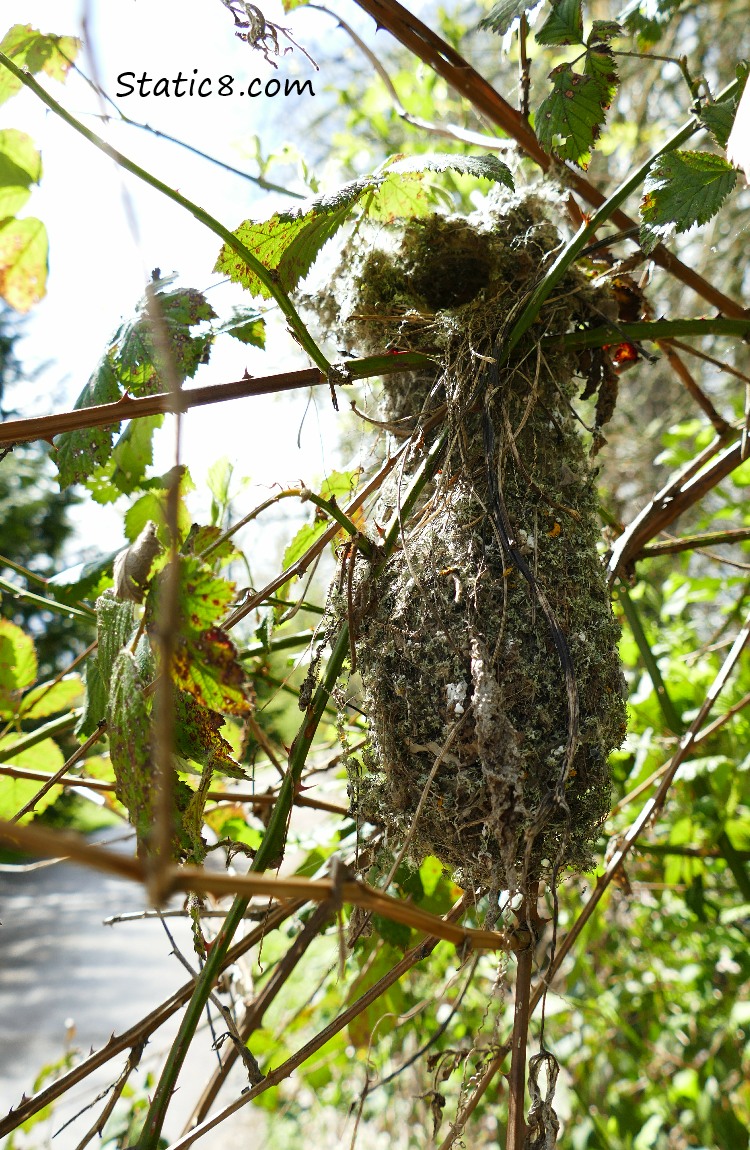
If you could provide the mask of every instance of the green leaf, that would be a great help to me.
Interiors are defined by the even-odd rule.
[[[715,103],[708,103],[703,105],[698,115],[701,122],[710,131],[719,147],[725,149],[734,123],[739,101],[739,93],[731,99]]]
[[[68,602],[89,598],[100,592],[102,582],[111,577],[113,561],[118,552],[114,551],[86,563],[79,563],[58,573],[48,581],[48,587],[52,589],[56,598]]]
[[[52,739],[46,739],[8,760],[5,765],[23,769],[53,774],[64,764],[65,758],[61,750]],[[8,820],[14,817],[21,808],[34,797],[42,785],[39,781],[18,779],[0,775],[0,818]],[[34,809],[19,820],[21,824],[27,823],[56,801],[62,792],[62,787],[54,786],[39,800]],[[0,748],[4,748],[18,741],[16,733],[0,738]]]
[[[0,219],[14,215],[24,206],[30,195],[31,186],[39,182],[42,172],[41,156],[28,135],[15,129],[0,130]]]
[[[419,873],[422,886],[424,893],[428,897],[433,894],[442,876],[444,870],[444,866],[442,862],[434,856],[429,855],[424,859],[419,868]]]
[[[398,158],[387,165],[386,172],[390,174],[398,174],[421,173],[429,171],[440,173],[449,171],[498,182],[513,190],[515,185],[511,170],[495,155],[471,156],[443,153],[430,153]]]
[[[583,21],[581,0],[553,0],[552,10],[541,28],[536,34],[536,39],[539,44],[546,45],[562,45],[583,43]]]
[[[214,328],[215,334],[228,334],[242,343],[264,349],[265,347],[266,323],[257,310],[250,308],[234,308],[232,317],[219,326]]]
[[[46,294],[48,250],[48,239],[45,225],[39,220],[31,217],[22,219],[11,218],[0,223],[0,296],[17,311],[25,313]]]
[[[594,20],[587,41],[588,46],[603,42],[607,42],[611,39],[621,37],[625,34],[621,25],[615,21],[598,20]]]
[[[721,157],[712,153],[683,151],[672,151],[658,158],[651,169],[644,186],[644,197],[641,204],[641,246],[647,254],[673,232],[683,233],[695,225],[705,223],[714,216],[735,185],[737,173],[731,165]]]
[[[360,468],[345,472],[333,471],[321,482],[319,494],[327,500],[332,498],[350,500],[357,488],[361,472]]]
[[[301,557],[323,533],[330,524],[327,520],[317,520],[312,524],[304,524],[298,531],[284,552],[282,567],[287,568],[297,562]]]
[[[175,370],[180,383],[194,375],[200,363],[207,362],[211,339],[210,333],[194,336],[189,332],[192,327],[214,318],[216,314],[200,292],[194,289],[180,289],[170,292],[156,291],[150,304],[146,297],[139,306],[137,320],[119,329],[109,353],[121,386],[137,396],[142,396],[166,392],[169,386],[163,362],[161,339],[163,333],[167,335],[171,368]],[[158,324],[164,326],[164,332],[155,332],[154,308],[159,312]]]
[[[52,454],[59,470],[59,482],[62,489],[87,478],[93,472],[93,465],[105,465],[110,453],[113,436],[119,424],[64,433],[56,437]],[[105,357],[77,399],[75,410],[102,404],[116,402],[120,397],[120,390],[110,358]]]
[[[207,548],[212,547],[207,561],[211,567],[222,566],[240,557],[241,553],[235,546],[231,539],[225,539],[217,546],[213,546],[223,533],[222,529],[217,526],[200,526],[193,524],[182,548],[182,554],[200,556]]]
[[[531,4],[526,0],[500,0],[480,22],[479,27],[494,32],[499,35],[504,36],[521,17],[539,7],[539,0]]]
[[[101,721],[105,719],[109,697],[107,688],[97,658],[93,657],[88,661],[85,671],[85,680],[86,692],[83,713],[74,733],[82,738],[87,738],[92,735]]]
[[[0,711],[5,715],[13,715],[16,710],[16,704],[22,692],[35,682],[37,671],[37,658],[33,639],[14,623],[8,620],[0,618]]]
[[[435,197],[435,189],[431,188],[425,177],[430,172],[440,174],[448,172],[499,182],[510,188],[514,189],[514,180],[509,168],[495,156],[467,156],[437,153],[429,153],[406,157],[398,155],[387,161],[379,177],[380,181],[372,190],[366,213],[371,218],[388,224],[399,218],[410,218],[427,214],[430,210],[430,203]]]
[[[173,672],[176,684],[191,694],[208,709],[230,714],[243,714],[251,709],[251,688],[245,672],[238,661],[236,648],[226,632],[215,626],[201,631],[188,630],[180,634],[176,642],[173,663]]]
[[[136,630],[135,609],[133,602],[116,599],[110,591],[98,598],[96,605],[98,628],[97,660],[105,686],[108,690],[115,661],[121,650],[132,641]]]
[[[139,854],[144,852],[153,821],[153,771],[151,757],[149,714],[150,706],[143,694],[144,687],[135,658],[128,650],[120,650],[112,666],[110,695],[107,714],[110,755],[116,779],[116,796],[127,809],[130,822],[135,828]]]
[[[175,693],[175,751],[181,757],[218,771],[227,776],[242,779],[247,778],[241,766],[234,760],[230,743],[219,734],[220,728],[225,725],[225,717],[203,706],[188,692],[178,689]]]
[[[233,233],[268,271],[273,271],[279,287],[286,292],[291,291],[307,273],[322,247],[345,222],[356,203],[380,181],[375,177],[369,177],[346,184],[334,194],[306,201],[299,208],[277,213],[261,224],[247,220]],[[234,282],[239,283],[253,295],[271,299],[271,292],[252,269],[226,243],[221,250],[214,270],[227,275]]]
[[[194,375],[200,363],[207,362],[212,338],[211,332],[192,334],[190,328],[214,318],[215,313],[201,293],[193,289],[181,289],[171,292],[157,291],[151,306],[146,298],[141,301],[135,321],[120,328],[103,360],[76,401],[76,409],[118,401],[125,390],[139,396],[164,392],[169,389],[162,361],[161,336],[156,337],[150,308],[158,307],[161,313],[159,322],[166,334],[171,365],[181,383]],[[65,433],[57,437],[55,447],[61,487],[93,477],[92,487],[99,503],[111,500],[113,486],[118,491],[129,493],[142,483],[146,468],[152,459],[151,436],[164,417],[154,416],[130,426],[118,442],[115,451],[117,457],[108,470],[96,472],[107,464],[112,453],[112,440],[120,424]],[[155,287],[169,281],[159,280]]]
[[[148,468],[153,462],[153,433],[164,424],[163,414],[131,421],[115,445],[107,465],[110,475],[110,481],[118,493],[130,494],[140,486]]]
[[[561,65],[550,74],[553,84],[553,91],[541,104],[536,114],[535,125],[539,141],[546,150],[553,151],[563,160],[568,160],[585,169],[591,159],[591,146],[598,136],[605,117],[605,106],[600,78],[591,74],[578,74],[568,65]]]
[[[40,684],[23,697],[18,714],[24,719],[39,719],[53,715],[76,706],[80,702],[83,691],[83,684],[80,676],[72,673],[57,682]]]
[[[396,949],[404,952],[410,944],[412,930],[405,924],[395,922],[385,917],[374,914],[372,920],[374,929],[380,937]]]
[[[373,191],[370,198],[366,201],[365,208],[368,218],[388,225],[398,219],[419,217],[430,213],[431,189],[420,172],[407,173],[386,175],[379,187]]]
[[[599,87],[599,102],[603,113],[610,107],[616,93],[619,80],[612,50],[603,44],[596,44],[587,51],[584,66],[584,75],[592,77]],[[595,137],[599,135],[597,130]]]
[[[235,585],[214,574],[209,565],[192,556],[180,557],[179,607],[180,627],[176,637],[172,671],[176,685],[193,696],[201,705],[213,711],[229,714],[244,714],[252,707],[252,688],[244,670],[237,660],[237,650],[228,636],[216,623],[226,612],[234,597]],[[166,570],[153,581],[146,608],[147,629],[153,631],[159,612],[159,600],[165,584]]]
[[[12,59],[14,63],[34,74],[42,70],[52,78],[59,81],[64,80],[81,47],[81,41],[74,37],[42,34],[28,25],[17,24],[11,28],[0,43],[0,50]],[[0,104],[21,89],[22,83],[6,69],[0,67]]]

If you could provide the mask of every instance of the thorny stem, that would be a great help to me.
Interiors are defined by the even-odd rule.
[[[318,905],[275,968],[269,979],[255,999],[247,1008],[239,1028],[240,1041],[244,1044],[261,1025],[264,1015],[298,965],[304,954],[334,914],[333,902],[323,902]],[[205,1087],[197,1104],[185,1127],[186,1132],[203,1120],[211,1107],[240,1052],[233,1044],[221,1060],[220,1064]]]
[[[134,398],[127,394],[114,403],[91,406],[53,415],[6,421],[0,425],[0,444],[13,444],[37,440],[52,441],[53,437],[67,432],[115,424],[128,420],[173,411],[169,394],[159,394]],[[256,378],[249,377],[229,383],[184,389],[180,394],[181,411],[186,411],[194,407],[325,384],[327,380],[325,374],[315,367]],[[429,356],[411,352],[392,356],[375,356],[347,362],[347,372],[352,380],[408,370],[435,362]]]
[[[0,590],[4,591],[12,598],[27,602],[43,610],[61,614],[69,618],[78,618],[90,624],[96,621],[95,611],[80,609],[66,605],[56,600],[32,593],[0,576]]]
[[[178,1034],[171,1048],[154,1094],[138,1144],[138,1150],[157,1150],[166,1113],[180,1072],[205,1006],[233,938],[247,910],[250,898],[237,896],[234,900],[208,956],[185,1012]],[[318,686],[302,727],[293,744],[289,758],[289,769],[283,782],[266,831],[250,870],[258,873],[278,864],[281,858],[295,790],[326,703],[340,673],[348,651],[348,628],[344,624],[329,661],[324,681]]]
[[[105,727],[103,721],[92,734],[70,757],[57,771],[46,780],[44,784],[28,802],[12,817],[11,822],[17,822],[26,814],[34,810],[35,806],[54,785],[58,784],[67,773],[105,733]]]
[[[530,940],[528,945],[517,954],[513,1029],[511,1043],[511,1064],[508,1082],[509,1090],[506,1150],[522,1150],[526,1129],[525,1115],[526,1059],[530,1012],[530,996],[534,948]],[[519,912],[519,921],[522,925],[528,916],[526,900]]]
[[[585,330],[543,337],[540,341],[540,346],[570,349],[594,348],[628,341],[633,342],[648,340],[658,341],[686,335],[701,337],[708,335],[721,335],[745,338],[750,331],[750,319],[728,319],[721,317],[700,317],[618,324],[606,324]]]
[[[527,53],[528,23],[527,14],[523,12],[520,18],[518,33],[519,52],[520,113],[528,121],[529,111],[530,85],[530,60]]]
[[[232,232],[202,208],[170,187],[108,144],[74,117],[55,100],[47,92],[31,75],[20,68],[4,53],[0,52],[0,62],[57,115],[92,144],[122,167],[182,207],[223,240],[247,265],[263,284],[276,301],[302,347],[321,371],[328,375],[331,365],[310,334],[287,294],[279,287],[275,277]]]
[[[28,749],[49,738],[55,737],[68,731],[75,727],[83,713],[81,709],[77,709],[70,713],[54,719],[21,738],[11,745],[0,748],[0,763],[6,762]]]
[[[302,500],[311,502],[338,523],[340,527],[356,541],[358,547],[367,558],[371,560],[375,559],[375,550],[369,539],[361,533],[357,526],[338,505],[334,497],[326,499],[316,494],[308,489],[304,489],[301,493]]]

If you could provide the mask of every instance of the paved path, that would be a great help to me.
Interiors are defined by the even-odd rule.
[[[175,957],[161,923],[151,920],[104,926],[101,920],[113,914],[144,909],[143,892],[134,884],[65,863],[20,873],[0,872],[0,1059],[0,1114],[4,1116],[25,1092],[31,1093],[38,1070],[60,1058],[65,1050],[70,1019],[76,1028],[71,1043],[84,1054],[103,1045],[111,1034],[128,1028],[186,981],[186,972]],[[215,1059],[207,1031],[185,1067],[166,1135],[176,1136]],[[52,1133],[117,1076],[124,1060],[118,1057],[58,1103],[46,1133]],[[224,1127],[195,1144],[207,1150],[220,1146],[227,1150],[253,1122],[251,1104]],[[52,1150],[73,1150],[104,1102],[100,1103],[52,1141]],[[163,1028],[146,1049],[142,1064],[154,1071],[176,1028],[177,1021]],[[170,918],[169,925],[186,958],[194,959],[186,921]],[[44,1146],[41,1137],[23,1145]]]

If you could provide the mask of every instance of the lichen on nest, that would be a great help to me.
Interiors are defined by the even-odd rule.
[[[492,383],[487,366],[560,239],[541,201],[529,195],[508,200],[491,211],[465,218],[434,215],[405,223],[394,247],[375,246],[348,259],[349,273],[341,299],[347,337],[363,355],[391,347],[433,353],[439,367],[385,378],[382,416],[410,428],[444,404],[450,434],[442,470],[410,520],[401,524],[401,543],[380,570],[359,559],[354,581],[354,606],[338,601],[353,625],[371,735],[362,768],[352,767],[351,793],[358,818],[381,824],[418,859],[432,853],[452,868],[462,885],[518,888],[537,878],[591,866],[591,846],[610,805],[608,753],[622,741],[625,715],[614,620],[596,547],[598,536],[594,477],[571,405],[575,362],[565,351],[540,349],[541,336],[613,315],[611,301],[576,270],[569,272],[526,340]],[[579,733],[564,775],[564,803],[548,804],[561,778],[571,715],[560,656],[534,584],[542,590],[570,654],[580,710]],[[482,419],[491,420],[500,487],[517,548],[534,576],[529,584],[496,531]],[[399,512],[401,494],[420,458],[418,451],[383,491],[375,517],[381,528]]]

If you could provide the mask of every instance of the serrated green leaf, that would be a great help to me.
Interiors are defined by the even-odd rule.
[[[585,169],[591,159],[591,147],[598,135],[605,118],[605,109],[603,103],[603,92],[600,80],[591,75],[582,75],[575,72],[567,65],[562,65],[551,73],[553,91],[541,104],[536,114],[535,123],[538,140],[546,150],[555,152],[561,159],[568,160]]]
[[[599,88],[599,100],[603,113],[610,107],[616,93],[619,79],[613,53],[605,44],[597,44],[587,51],[584,63],[584,74],[591,77],[597,84]]]
[[[60,81],[64,80],[81,46],[81,41],[74,37],[42,34],[28,25],[17,24],[11,28],[0,43],[0,50],[9,57],[19,66],[34,74],[42,70],[53,79]],[[23,83],[4,68],[0,70],[0,104],[21,89]]]
[[[176,683],[191,694],[207,708],[228,714],[243,714],[251,710],[251,690],[249,681],[237,658],[237,650],[229,636],[221,628],[213,626],[200,631],[189,630],[180,634],[176,642],[173,663],[173,673]]]
[[[346,472],[332,471],[320,484],[320,495],[326,499],[350,499],[356,490],[362,470],[358,468]]]
[[[424,859],[419,868],[419,873],[422,886],[425,896],[430,897],[437,887],[445,868],[442,862],[434,856],[429,855]]]
[[[99,427],[64,433],[55,438],[53,456],[59,470],[59,482],[62,489],[88,478],[95,465],[105,465],[110,453],[113,436],[119,428],[118,424],[105,427]],[[74,406],[76,410],[101,404],[116,402],[120,397],[120,390],[116,376],[109,358],[105,357],[80,394]]]
[[[77,564],[58,573],[48,581],[48,586],[53,589],[56,598],[68,602],[92,597],[96,594],[104,580],[111,575],[113,562],[118,552],[112,552],[86,563]]]
[[[515,185],[511,170],[497,157],[490,154],[482,156],[469,156],[444,153],[428,153],[414,156],[399,158],[389,164],[385,170],[390,174],[400,174],[421,173],[430,171],[440,173],[449,171],[464,175],[468,175],[501,183],[513,190]]]
[[[544,45],[562,45],[583,43],[583,20],[581,0],[553,0],[551,12],[539,31],[535,35],[538,43]]]
[[[387,174],[378,188],[365,203],[367,217],[375,221],[389,224],[399,219],[420,217],[430,212],[430,190],[421,173]]]
[[[53,740],[46,739],[6,761],[6,765],[52,775],[66,762],[63,753]],[[41,786],[39,781],[16,779],[6,776],[0,776],[0,819],[11,820],[22,807],[36,795]],[[20,824],[28,823],[45,809],[56,801],[62,792],[62,786],[53,786],[36,804],[34,810],[29,812],[19,820]],[[18,742],[18,736],[14,734],[0,738],[0,749]]]
[[[265,349],[266,321],[254,308],[235,308],[232,317],[214,329],[215,334],[227,334],[244,344]]]
[[[145,851],[153,821],[153,774],[149,717],[150,705],[142,693],[146,684],[142,682],[135,658],[129,650],[120,650],[112,666],[110,692],[107,715],[110,756],[116,780],[116,797],[127,809],[130,822],[135,828],[139,854]]]
[[[142,485],[148,490],[128,510],[125,515],[124,526],[126,536],[131,543],[138,537],[148,522],[152,520],[157,526],[157,533],[163,544],[167,545],[168,539],[167,514],[166,510],[168,474],[153,481],[147,481]],[[194,489],[186,469],[180,482],[180,498],[177,510],[178,537],[185,537],[190,529],[191,519],[184,497],[189,491]]]
[[[8,620],[0,618],[0,713],[7,717],[15,713],[17,704],[20,700],[20,694],[34,683],[37,672],[37,658],[33,639],[14,623]]]
[[[671,151],[657,159],[651,169],[644,185],[644,197],[641,204],[641,246],[647,254],[673,232],[682,233],[696,225],[705,223],[714,216],[735,185],[737,176],[735,169],[723,158],[712,153],[684,151]]]
[[[234,597],[235,585],[214,574],[209,565],[192,556],[180,557],[179,604],[179,630],[175,640],[172,671],[176,686],[189,693],[203,706],[213,711],[228,714],[244,714],[252,707],[252,688],[244,670],[237,660],[237,650],[229,637],[216,623],[226,612]],[[159,601],[168,572],[164,572],[153,581],[146,605],[147,630],[153,631],[159,612]]]
[[[705,127],[710,131],[719,147],[725,149],[734,123],[740,96],[736,96],[732,99],[703,105],[699,113],[699,118]]]
[[[232,602],[235,594],[235,585],[214,574],[209,565],[194,557],[184,557],[180,564],[180,614],[183,625],[192,630],[203,630],[212,626],[226,611]]]
[[[207,361],[211,338],[210,333],[191,335],[190,328],[215,317],[215,313],[201,293],[194,289],[179,289],[172,292],[156,292],[150,305],[145,299],[140,305],[138,318],[131,324],[126,325],[117,333],[109,353],[120,384],[134,395],[141,396],[161,393],[169,389],[162,361],[161,336],[155,335],[152,308],[158,308],[160,312],[159,323],[164,325],[168,340],[171,367],[176,373],[180,383],[194,375],[200,363]]]
[[[78,704],[83,693],[83,684],[80,676],[72,673],[57,682],[40,684],[24,695],[18,710],[19,716],[25,719],[38,719],[47,717],[72,708]]]
[[[330,524],[325,520],[317,520],[312,524],[305,524],[299,529],[286,549],[283,558],[283,568],[287,568],[294,564],[307,551],[326,529]]]
[[[105,686],[109,690],[113,666],[120,651],[132,641],[136,630],[135,615],[135,608],[132,602],[116,599],[110,591],[98,598],[96,605],[97,615],[97,660]]]
[[[230,777],[244,779],[246,775],[241,766],[233,759],[231,744],[218,733],[225,724],[224,716],[203,706],[188,692],[178,689],[175,693],[175,750],[178,755]]]
[[[504,36],[521,16],[539,7],[539,0],[534,3],[528,3],[528,0],[500,0],[480,22],[479,27],[494,32],[499,35]]]
[[[0,296],[17,311],[25,313],[46,294],[48,251],[48,238],[45,226],[40,220],[30,217],[21,219],[11,218],[0,223]]]
[[[624,35],[624,31],[621,25],[617,21],[594,20],[587,41],[590,46],[602,42],[607,42],[614,38],[620,37]]]
[[[181,289],[171,292],[156,291],[154,305],[142,300],[135,321],[119,328],[107,353],[76,401],[75,409],[119,401],[124,390],[140,396],[164,392],[168,387],[163,368],[160,339],[155,338],[149,306],[157,306],[167,335],[171,365],[181,383],[194,375],[200,363],[207,361],[212,338],[211,332],[193,334],[190,328],[214,318],[215,313],[201,293],[192,289]],[[146,467],[151,461],[151,434],[164,418],[157,415],[131,425],[118,443],[119,455],[108,470],[104,470],[110,458],[113,438],[120,424],[66,433],[57,437],[55,447],[61,487],[92,478],[91,490],[99,502],[111,501],[112,484],[118,492],[129,493],[141,484]]]
[[[0,219],[15,215],[24,205],[30,196],[31,186],[39,182],[42,172],[41,156],[28,135],[15,129],[0,130]]]
[[[234,233],[244,246],[270,271],[275,272],[276,283],[286,292],[291,291],[307,273],[322,247],[345,222],[356,203],[379,182],[375,176],[349,183],[332,195],[317,197],[290,211],[277,213],[264,222],[245,221]],[[253,295],[271,299],[271,293],[251,268],[226,243],[221,250],[214,270],[227,275],[234,282],[239,283]]]
[[[93,734],[101,721],[105,720],[109,697],[108,689],[101,672],[97,657],[89,658],[85,671],[85,683],[86,691],[83,712],[75,730],[76,735],[86,739]]]
[[[110,471],[110,480],[117,493],[130,494],[140,486],[148,468],[153,462],[153,436],[155,431],[163,425],[164,419],[162,414],[131,421],[115,445],[107,465]]]
[[[200,556],[208,547],[212,548],[206,560],[212,568],[225,565],[235,559],[240,557],[241,553],[235,546],[231,539],[225,539],[217,546],[213,546],[224,532],[219,526],[200,526],[193,524],[182,548],[182,554]]]

